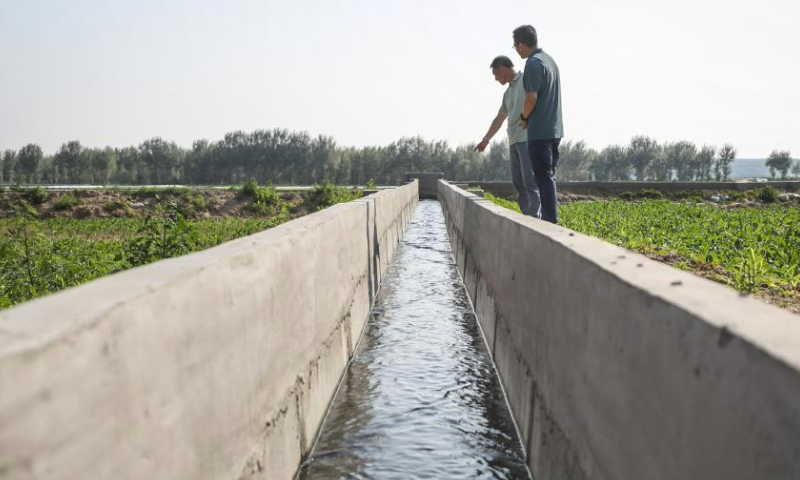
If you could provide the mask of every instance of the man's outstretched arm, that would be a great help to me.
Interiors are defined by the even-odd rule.
[[[474,151],[483,152],[488,145],[491,139],[499,130],[507,117],[508,116],[499,112],[492,122],[486,134],[483,138],[481,142],[477,145]]]

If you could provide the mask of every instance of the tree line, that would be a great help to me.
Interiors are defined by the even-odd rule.
[[[404,137],[386,146],[350,147],[339,146],[332,137],[322,135],[314,137],[305,132],[272,129],[249,132],[235,131],[216,141],[198,140],[188,149],[158,137],[146,140],[137,146],[94,148],[86,147],[76,140],[65,143],[53,154],[45,154],[38,144],[28,144],[17,150],[4,150],[0,156],[0,182],[9,183],[100,184],[167,184],[212,185],[240,184],[250,179],[282,185],[311,185],[327,180],[342,184],[366,184],[371,180],[379,184],[388,185],[403,183],[406,172],[425,171],[443,172],[446,178],[457,181],[474,180],[510,180],[508,147],[504,142],[494,142],[485,153],[474,152],[474,145],[450,146],[446,141],[426,140],[420,137]],[[587,147],[584,141],[563,142],[556,176],[561,180],[606,181],[611,180],[700,181],[729,179],[737,149],[727,144],[718,149],[708,146],[697,147],[689,141],[660,144],[647,136],[636,136],[625,146],[613,145],[598,151]],[[800,162],[793,166],[789,152],[776,151],[766,160],[772,174],[786,179],[790,170],[800,177]]]
[[[139,145],[120,148],[89,148],[76,141],[65,142],[53,155],[45,155],[37,144],[27,144],[18,151],[6,150],[0,155],[0,183],[167,184],[212,185],[240,184],[250,179],[282,185],[309,185],[328,180],[341,184],[365,184],[370,180],[387,185],[404,183],[406,171],[441,171],[449,179],[510,179],[507,149],[500,143],[494,144],[485,155],[472,151],[472,146],[451,147],[446,141],[428,141],[420,137],[402,138],[386,146],[356,148],[339,146],[332,137],[321,135],[313,138],[306,132],[292,132],[282,129],[230,132],[218,141],[198,140],[188,149],[161,138],[147,139]]]
[[[566,142],[561,145],[562,160],[559,161],[557,175],[561,180],[584,181],[626,181],[630,180],[645,181],[729,181],[732,171],[732,165],[738,153],[734,145],[726,144],[719,148],[707,145],[699,147],[688,141],[667,142],[662,144],[647,136],[634,136],[628,145],[612,145],[598,151],[587,147],[584,141]],[[776,151],[771,153],[765,162],[773,178],[787,179],[790,173],[800,178],[800,160],[794,164],[789,151]]]

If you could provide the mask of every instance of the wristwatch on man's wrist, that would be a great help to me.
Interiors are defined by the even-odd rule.
[[[523,113],[520,114],[520,119],[527,122],[528,120],[528,118],[525,118]]]

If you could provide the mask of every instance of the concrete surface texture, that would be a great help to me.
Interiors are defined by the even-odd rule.
[[[0,313],[0,479],[290,479],[308,450],[364,324],[382,272],[419,199],[417,182],[356,201],[338,205],[272,229],[204,251],[127,271],[21,305]]]
[[[523,435],[533,476],[544,479],[789,479],[800,478],[800,317],[742,295],[728,288],[564,228],[514,213],[440,180],[439,191],[455,255]]]

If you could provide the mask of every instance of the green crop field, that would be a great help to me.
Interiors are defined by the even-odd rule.
[[[588,235],[596,236],[616,245],[636,251],[727,284],[743,292],[751,293],[758,292],[774,299],[780,304],[797,304],[800,296],[800,209],[796,206],[776,205],[759,207],[726,209],[711,204],[684,203],[662,200],[644,200],[637,202],[614,200],[569,203],[559,206],[559,220],[561,225]],[[516,203],[486,194],[487,198],[503,206],[519,211]]]
[[[174,200],[160,199],[146,215],[135,217],[82,218],[60,217],[41,219],[36,208],[22,198],[30,198],[29,191],[23,192],[15,206],[17,213],[15,217],[0,219],[0,309],[106,275],[153,262],[201,250],[278,225],[300,215],[360,197],[361,192],[325,183],[290,201],[283,200],[274,188],[249,182],[241,190],[236,201],[250,216],[226,216],[198,219],[191,218],[201,208],[206,208],[206,198],[200,194],[187,195],[178,191]],[[103,209],[127,215],[131,211],[128,199],[121,197],[113,202],[114,208]]]
[[[106,275],[165,258],[173,257],[214,246],[233,239],[269,228],[285,221],[286,217],[279,216],[267,219],[249,218],[230,218],[187,220],[180,216],[166,214],[143,219],[125,218],[91,219],[81,220],[58,218],[45,220],[25,219],[0,220],[0,230],[5,231],[0,241],[0,308],[5,308],[20,302],[72,286]]]

